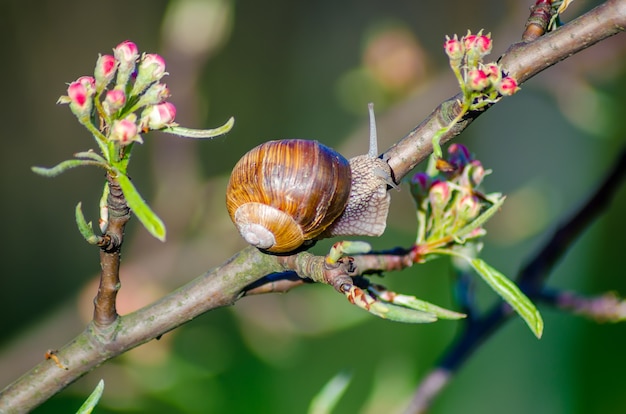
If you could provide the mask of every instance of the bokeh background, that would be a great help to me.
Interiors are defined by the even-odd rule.
[[[178,109],[177,122],[190,127],[216,127],[233,115],[237,119],[232,133],[212,141],[196,142],[156,133],[144,136],[144,145],[136,147],[130,172],[137,186],[168,226],[167,243],[152,240],[134,219],[129,225],[123,255],[121,309],[125,313],[154,300],[225,260],[243,246],[224,209],[224,190],[230,169],[244,152],[265,140],[292,137],[317,139],[350,157],[367,151],[367,102],[375,102],[382,150],[404,136],[440,102],[457,92],[441,46],[445,35],[483,28],[494,36],[494,59],[520,37],[531,2],[514,0],[376,1],[315,1],[149,0],[107,2],[7,0],[0,3],[0,73],[2,78],[0,176],[2,243],[0,254],[0,381],[2,387],[43,359],[46,350],[60,347],[83,329],[89,319],[99,265],[97,249],[83,242],[73,221],[74,207],[81,200],[87,218],[96,220],[104,173],[94,169],[72,170],[53,180],[32,174],[32,165],[51,166],[95,144],[65,106],[54,105],[70,81],[92,72],[98,53],[107,53],[122,40],[134,40],[142,51],[162,54],[168,63],[168,85]],[[244,298],[231,308],[213,311],[160,338],[108,363],[84,377],[39,408],[38,413],[73,413],[102,377],[106,391],[96,413],[301,413],[327,381],[342,371],[353,379],[335,412],[358,413],[400,412],[417,384],[439,358],[462,325],[458,321],[412,326],[380,320],[351,306],[328,286],[306,286],[286,294]],[[583,52],[530,80],[514,98],[506,98],[458,137],[495,173],[486,180],[487,189],[510,195],[501,213],[490,223],[483,258],[510,277],[528,260],[559,222],[583,202],[607,170],[623,143],[626,94],[626,43],[622,34]],[[512,320],[476,352],[433,406],[432,413],[624,413],[626,325],[597,323],[541,306],[546,323],[544,337],[538,342],[519,319]],[[613,204],[573,247],[550,278],[550,286],[594,294],[613,290],[626,296],[623,260],[626,192],[620,188]],[[443,260],[385,276],[383,282],[391,288],[452,308],[450,266]],[[393,204],[386,235],[370,242],[378,249],[411,244],[416,220],[407,187],[392,194]],[[578,1],[565,16],[566,21],[600,2]],[[478,283],[481,306],[488,307],[496,298]],[[319,243],[314,250],[323,254],[329,244]]]

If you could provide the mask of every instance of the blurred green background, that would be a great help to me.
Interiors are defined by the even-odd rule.
[[[3,219],[0,294],[0,386],[4,386],[44,358],[45,350],[58,348],[82,330],[89,319],[99,265],[97,249],[84,243],[74,224],[73,208],[81,200],[87,219],[96,219],[103,172],[84,168],[50,180],[30,173],[33,165],[50,166],[94,145],[87,132],[77,123],[66,106],[54,105],[69,81],[92,73],[98,53],[107,53],[122,40],[134,40],[142,51],[162,54],[168,63],[168,83],[181,125],[200,128],[220,126],[231,114],[237,119],[232,132],[211,142],[195,142],[155,133],[144,136],[144,145],[136,147],[130,171],[134,182],[168,226],[168,240],[164,244],[150,238],[134,219],[129,225],[123,254],[120,307],[124,313],[148,303],[222,262],[243,246],[224,209],[224,190],[230,169],[244,152],[265,140],[292,137],[317,139],[350,157],[367,151],[366,102],[375,102],[382,150],[401,138],[443,101],[457,92],[441,46],[444,36],[483,28],[494,36],[494,59],[520,37],[531,2],[493,0],[471,1],[277,1],[267,2],[219,0],[66,2],[4,0],[0,5],[1,76],[6,93],[1,105],[0,215]],[[328,286],[307,286],[286,294],[245,298],[232,307],[211,312],[95,370],[36,410],[41,413],[73,413],[102,377],[106,388],[96,413],[301,413],[324,384],[339,372],[351,373],[352,381],[336,413],[401,412],[418,382],[440,357],[461,326],[456,321],[414,326],[380,320],[351,306]],[[564,217],[578,207],[607,170],[623,143],[626,94],[626,45],[623,34],[602,43],[542,73],[481,117],[460,138],[494,174],[486,180],[487,189],[510,195],[501,213],[490,223],[483,258],[511,277]],[[432,413],[621,413],[625,411],[626,326],[596,323],[541,306],[546,323],[544,337],[538,342],[518,318],[510,322],[477,351],[432,407]],[[611,290],[626,295],[626,281],[622,258],[626,194],[622,188],[610,208],[578,241],[550,279],[550,286],[595,294]],[[392,288],[452,308],[449,264],[440,261],[385,276],[383,283]],[[394,193],[387,234],[370,242],[377,248],[411,245],[415,220],[407,187]],[[566,21],[600,2],[580,2],[564,16]],[[496,298],[479,284],[478,294],[485,308]],[[323,253],[329,244],[320,242],[315,251]]]

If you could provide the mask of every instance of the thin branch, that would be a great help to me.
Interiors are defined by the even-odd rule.
[[[246,248],[220,266],[204,274],[158,301],[131,314],[118,318],[110,335],[111,341],[104,341],[94,328],[94,324],[88,326],[86,330],[55,354],[66,370],[62,370],[51,360],[44,360],[0,393],[0,412],[13,413],[30,411],[74,381],[104,362],[134,347],[160,336],[199,315],[210,310],[232,304],[242,296],[247,286],[271,273],[296,270],[301,277],[307,277],[319,271],[323,265],[308,253],[300,253],[289,259],[263,254],[252,248]],[[530,44],[513,46],[500,61],[520,83],[561,60],[589,46],[621,31],[626,24],[626,0],[609,0],[604,4],[564,27]],[[432,152],[431,139],[435,133],[454,118],[457,97],[453,97],[439,106],[428,118],[384,154],[384,158],[392,168],[396,183]],[[476,117],[483,112],[470,114],[442,138],[442,144],[457,135]]]
[[[554,304],[556,299],[548,296],[543,286],[555,265],[581,235],[608,207],[613,197],[626,177],[626,147],[620,154],[612,168],[596,191],[589,197],[586,203],[558,228],[530,262],[518,274],[517,283],[521,290],[532,300],[543,300],[549,298],[548,303]],[[436,396],[453,377],[454,373],[465,363],[477,348],[491,336],[503,324],[513,315],[512,309],[504,303],[499,303],[481,317],[468,317],[464,331],[445,353],[440,362],[421,382],[415,393],[409,406],[405,412],[409,414],[422,413],[426,411]],[[582,307],[591,304],[573,300],[562,302],[561,307],[578,305]],[[623,311],[624,304],[612,303],[613,309]],[[607,305],[605,299],[602,305]],[[431,392],[434,388],[438,392]]]
[[[109,188],[107,199],[107,204],[109,216],[109,221],[106,233],[102,240],[105,241],[101,244],[100,257],[101,268],[100,283],[97,295],[94,300],[94,313],[93,320],[95,327],[112,332],[110,328],[117,320],[116,300],[120,285],[119,273],[121,248],[123,240],[125,224],[130,220],[130,210],[127,204],[123,193],[117,181],[107,171],[107,184]]]
[[[508,48],[499,61],[505,70],[521,84],[540,72],[582,50],[587,48],[600,41],[623,31],[626,26],[626,0],[608,0],[608,1],[560,28],[530,43],[517,43]],[[427,158],[432,152],[431,139],[436,132],[448,125],[458,112],[459,107],[457,101],[461,101],[462,95],[458,94],[439,105],[429,116],[406,136],[383,154],[384,159],[387,160],[393,172],[395,181],[398,182],[418,164]],[[480,112],[469,112],[462,121],[443,135],[441,141],[442,145],[461,133],[474,119],[483,113],[487,108]]]

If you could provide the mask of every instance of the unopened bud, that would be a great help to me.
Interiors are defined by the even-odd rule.
[[[477,217],[480,212],[481,206],[479,201],[476,196],[470,195],[464,195],[459,201],[457,207],[457,218],[466,222],[470,221]]]
[[[165,61],[159,54],[144,54],[138,66],[138,71],[136,80],[131,93],[131,97],[137,95],[144,91],[149,85],[160,80],[163,76],[167,74],[165,70]]]
[[[123,91],[118,89],[107,91],[106,96],[102,104],[103,108],[107,115],[111,116],[125,105],[126,101],[126,97]]]
[[[423,172],[417,172],[412,178],[410,182],[410,190],[412,195],[418,206],[420,206],[423,200],[428,196],[431,183],[432,179],[429,175]]]
[[[117,68],[118,63],[113,55],[99,55],[94,72],[96,91],[101,92],[109,84],[115,75]]]
[[[139,53],[136,44],[130,41],[125,41],[114,47],[114,55],[118,63],[118,74],[116,84],[116,89],[125,89],[135,68]]]
[[[92,98],[95,92],[95,81],[93,77],[83,76],[70,84],[68,88],[69,105],[71,110],[79,119],[87,117],[90,115],[93,104]]]
[[[502,78],[502,72],[500,67],[495,63],[489,63],[482,66],[482,70],[486,73],[490,80],[492,84],[497,84]]]
[[[142,113],[141,122],[142,130],[157,130],[172,125],[176,115],[176,108],[171,102],[164,102],[160,104],[147,107]]]
[[[444,43],[444,49],[450,60],[451,66],[458,66],[460,63],[465,53],[464,43],[458,39],[456,33],[452,39],[446,36],[446,40]]]
[[[133,142],[137,142],[144,143],[139,133],[139,129],[136,123],[136,116],[132,114],[121,120],[115,120],[112,125],[109,139],[118,142],[121,146],[125,146]]]
[[[452,192],[448,182],[444,181],[435,181],[431,186],[429,192],[429,200],[432,207],[433,211],[442,211],[447,205],[451,198]]]
[[[468,72],[466,82],[467,86],[472,90],[477,92],[484,90],[490,86],[490,82],[489,78],[486,73],[482,70],[478,69],[473,69]]]
[[[165,84],[161,83],[155,83],[150,86],[140,98],[137,104],[138,107],[144,107],[158,104],[163,102],[170,97],[169,90]]]
[[[496,88],[501,95],[508,96],[512,95],[520,90],[516,80],[511,77],[505,76],[497,85],[496,83]]]

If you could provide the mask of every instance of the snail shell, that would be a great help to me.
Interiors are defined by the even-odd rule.
[[[230,216],[247,242],[257,247],[273,252],[286,252],[296,249],[306,240],[314,239],[330,226],[344,210],[350,193],[351,172],[349,162],[340,154],[316,141],[294,139],[265,142],[245,154],[235,166],[227,187],[227,208]]]
[[[235,165],[227,187],[227,209],[232,220],[245,240],[258,248],[276,253],[289,252],[301,246],[305,241],[341,235],[370,236],[380,236],[385,230],[390,200],[387,190],[389,186],[395,187],[388,163],[377,157],[376,128],[372,104],[370,104],[370,147],[368,154],[354,157],[349,161],[336,151],[315,141],[293,139],[267,142],[251,150]]]

